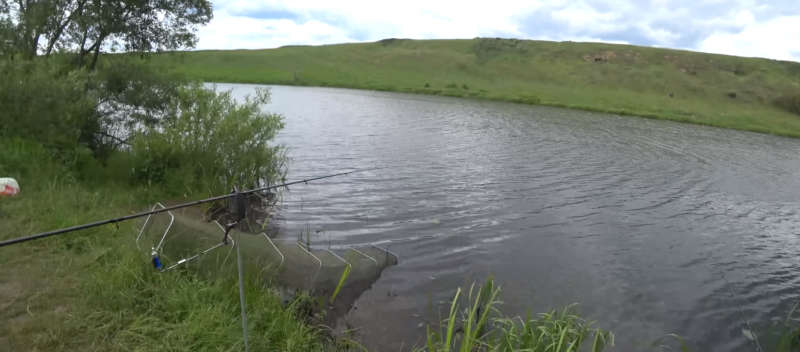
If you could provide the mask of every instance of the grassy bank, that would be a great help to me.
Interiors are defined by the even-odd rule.
[[[152,60],[155,65],[172,69],[205,81],[342,87],[478,98],[547,105],[632,115],[796,137],[800,137],[800,116],[791,113],[793,98],[800,93],[800,63],[613,44],[506,40],[488,39],[466,40],[387,40],[371,43],[318,46],[296,46],[263,50],[173,52],[158,55]]]
[[[167,274],[157,274],[134,246],[135,222],[125,222],[117,226],[109,225],[72,234],[0,249],[0,318],[0,350],[74,351],[78,350],[118,351],[141,350],[156,351],[241,350],[241,330],[236,276],[211,277],[178,271]],[[157,187],[132,187],[126,182],[116,183],[113,167],[85,166],[76,171],[51,158],[45,150],[35,143],[22,141],[1,141],[0,146],[0,174],[16,177],[22,182],[22,193],[17,197],[0,200],[0,240],[139,211],[169,192]],[[304,351],[325,349],[325,340],[320,330],[306,323],[295,305],[285,306],[279,296],[263,286],[256,274],[247,280],[251,348],[255,350],[279,350]]]

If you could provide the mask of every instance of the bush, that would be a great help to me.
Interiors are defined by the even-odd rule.
[[[530,104],[534,105],[542,103],[541,102],[540,98],[534,95],[520,95],[512,99],[513,102],[525,104]]]
[[[22,62],[0,61],[0,100],[0,138],[20,137],[41,141],[51,150],[62,151],[71,150],[80,145],[92,145],[93,136],[100,130],[99,118],[94,109],[98,102],[96,97],[87,93],[88,73],[81,71],[73,71],[63,72],[63,68],[51,62]]]
[[[517,39],[491,38],[475,38],[472,51],[476,57],[476,61],[480,64],[486,63],[487,61],[504,53],[519,54],[523,54],[527,53],[527,49],[525,46],[525,42]]]
[[[37,178],[35,179],[47,178],[59,175],[63,176],[67,175],[69,171],[60,163],[56,163],[47,149],[37,142],[17,137],[0,139],[0,177],[11,177],[16,178],[22,183],[27,183],[29,179]]]
[[[384,46],[389,46],[404,43],[402,42],[410,41],[410,39],[391,38],[388,38],[380,40],[377,42]]]
[[[151,125],[158,124],[169,106],[179,87],[184,86],[187,82],[182,75],[157,70],[145,60],[125,55],[119,55],[102,62],[95,75],[95,87],[104,104],[98,108],[105,118],[105,123],[111,125],[120,125],[127,130],[132,130],[138,124]]]
[[[202,189],[214,194],[228,193],[235,184],[246,189],[278,181],[284,177],[286,159],[283,147],[269,144],[283,125],[282,115],[263,113],[260,106],[269,102],[270,95],[268,90],[258,90],[254,97],[248,97],[242,104],[237,104],[228,92],[218,93],[195,84],[178,89],[177,95],[171,104],[169,114],[161,127],[152,127],[134,137],[131,152],[133,156],[133,172],[135,180],[146,183],[165,183],[175,189],[189,190]]]
[[[780,97],[775,100],[775,105],[782,109],[783,109],[792,113],[800,115],[800,94],[794,94],[790,95],[785,95]]]
[[[88,148],[94,156],[103,161],[116,150],[127,145],[127,139],[138,127],[159,125],[178,88],[186,83],[181,77],[157,72],[143,60],[123,56],[104,61],[95,72],[73,66],[74,56],[65,54],[50,59],[20,60],[0,60],[0,74],[4,79],[0,81],[0,109],[4,112],[0,117],[0,137],[20,137],[42,141],[46,147],[57,154],[73,151],[77,148]]]

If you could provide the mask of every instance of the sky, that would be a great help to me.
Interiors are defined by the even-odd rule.
[[[757,1],[753,0],[527,0],[452,1],[422,0],[385,1],[316,0],[212,0],[214,7],[214,19],[198,31],[199,41],[196,49],[248,49],[273,48],[288,45],[312,45],[374,41],[386,38],[441,39],[495,37],[546,40],[607,42],[682,49],[734,55],[800,61],[800,0]]]

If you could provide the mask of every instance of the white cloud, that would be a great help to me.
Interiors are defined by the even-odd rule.
[[[710,35],[699,44],[698,49],[702,51],[742,56],[759,57],[787,60],[800,61],[800,16],[782,16],[760,23],[751,22],[740,31],[735,33],[725,32],[716,32]]]
[[[624,28],[619,12],[612,11],[602,12],[582,1],[576,1],[560,9],[551,12],[551,16],[554,20],[566,23],[571,30],[583,30],[590,26],[595,32],[607,32],[619,30]]]
[[[215,14],[214,20],[208,25],[199,30],[199,38],[198,49],[245,49],[272,48],[285,45],[300,44],[313,45],[350,42],[355,41],[344,30],[316,20],[311,20],[301,23],[297,23],[293,21],[284,19],[259,19],[240,16],[233,16],[223,12]]]
[[[648,25],[640,25],[636,27],[647,37],[650,38],[654,41],[659,44],[665,44],[669,45],[679,39],[679,34],[670,31],[665,29],[657,28],[653,28]]]
[[[729,11],[709,19],[698,19],[692,20],[692,26],[709,29],[709,35],[718,32],[729,31],[733,29],[737,30],[756,23],[755,17],[751,11],[746,9],[735,11]]]

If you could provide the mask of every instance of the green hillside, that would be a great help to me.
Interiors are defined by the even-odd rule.
[[[791,136],[800,137],[800,116],[789,111],[798,111],[800,91],[800,63],[613,44],[537,41],[485,38],[468,40],[418,40],[390,39],[369,43],[316,46],[295,46],[263,50],[205,51],[166,53],[154,58],[155,65],[166,65],[191,77],[208,81],[345,87],[492,99],[619,113]]]

